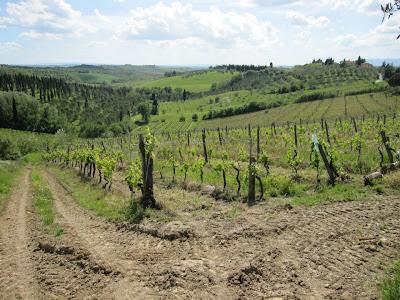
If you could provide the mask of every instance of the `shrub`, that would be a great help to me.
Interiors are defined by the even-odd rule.
[[[9,139],[7,138],[0,138],[0,159],[5,160],[14,160],[18,159],[21,155],[19,150],[16,144]]]
[[[339,95],[338,92],[334,93],[335,92],[324,92],[326,93],[320,92],[315,92],[313,93],[307,94],[300,96],[297,100],[296,98],[295,103],[301,103],[314,101],[327,99],[336,97]]]
[[[179,122],[185,122],[186,120],[187,119],[183,116],[182,115],[179,119]]]
[[[381,92],[386,90],[386,87],[383,85],[377,85],[377,86],[369,88],[354,90],[349,91],[345,93],[344,92],[344,96],[352,96],[366,94],[370,94],[376,92]]]
[[[396,86],[400,86],[400,73],[397,73],[395,74],[390,78],[388,82],[390,86],[394,87]]]
[[[217,111],[211,111],[207,113],[207,114],[203,116],[203,120],[207,120],[211,119],[222,118],[237,115],[249,113],[263,110],[281,106],[282,102],[278,101],[278,102],[268,104],[264,103],[254,102],[250,102],[250,103],[240,107],[234,108],[231,107]]]
[[[266,179],[266,186],[268,187],[268,191],[271,197],[276,197],[280,195],[280,196],[289,197],[297,196],[301,194],[301,188],[296,186],[296,184],[289,178],[282,176],[271,176]]]
[[[198,120],[198,114],[193,114],[192,116],[192,120],[195,122],[199,121]]]

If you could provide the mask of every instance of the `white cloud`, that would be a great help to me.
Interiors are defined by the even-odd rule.
[[[400,16],[395,16],[371,30],[362,35],[347,34],[336,37],[335,42],[343,49],[359,48],[364,50],[376,48],[384,49],[389,47],[399,49],[400,41],[396,41],[396,38],[400,32]]]
[[[10,18],[6,17],[1,17],[0,15],[0,28],[6,28],[7,26],[12,24],[12,20]]]
[[[44,32],[40,32],[33,30],[28,30],[30,31],[23,32],[19,35],[22,37],[26,37],[31,39],[44,40],[61,40],[63,35],[59,34]]]
[[[302,32],[298,33],[295,39],[295,43],[302,46],[306,46],[310,44],[311,40],[311,32],[309,31],[300,31]]]
[[[14,25],[31,29],[46,34],[68,34],[76,36],[80,36],[85,33],[91,33],[96,32],[96,28],[82,17],[81,12],[72,8],[73,7],[64,0],[26,0],[15,3],[8,2],[6,10],[11,23]]]
[[[112,23],[111,19],[110,18],[106,16],[101,13],[99,13],[101,12],[97,9],[94,10],[96,16],[98,20],[106,23]]]
[[[19,44],[14,42],[0,42],[0,51],[2,52],[6,52],[11,51],[9,52],[16,51],[17,51],[21,49],[23,47]]]
[[[223,12],[216,7],[212,7],[208,10],[204,11],[195,10],[190,4],[184,4],[180,2],[175,2],[170,5],[165,5],[162,1],[157,4],[146,8],[139,8],[132,11],[129,20],[122,26],[118,29],[118,35],[137,40],[162,40],[167,41],[189,39],[199,39],[223,47],[234,44],[252,43],[256,46],[263,46],[278,43],[278,38],[277,34],[279,30],[268,22],[260,21],[254,14],[233,11]]]
[[[327,17],[323,16],[316,17],[312,16],[306,16],[298,12],[294,11],[289,11],[286,16],[287,19],[293,24],[301,27],[306,26],[321,28],[327,27],[329,25],[330,21]]]

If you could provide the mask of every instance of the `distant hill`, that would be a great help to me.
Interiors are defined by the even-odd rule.
[[[146,65],[142,66],[130,65],[91,65],[81,64],[83,65],[63,66],[57,66],[53,67],[47,66],[20,66],[0,65],[0,73],[16,73],[33,74],[43,76],[43,75],[63,78],[72,81],[81,83],[115,85],[121,85],[133,82],[163,78],[165,73],[176,71],[182,73],[192,71],[200,69],[200,68],[166,66]]]
[[[383,62],[385,62],[389,64],[391,64],[395,66],[400,66],[400,59],[390,59],[378,58],[376,59],[367,59],[367,62],[375,66],[381,66]]]

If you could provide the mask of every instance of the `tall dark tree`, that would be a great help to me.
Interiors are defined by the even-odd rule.
[[[360,57],[362,56],[359,56],[356,62],[357,66],[360,66],[366,62],[367,61],[363,58]]]
[[[182,97],[183,101],[186,101],[188,97],[188,93],[187,93],[186,89],[184,89]]]
[[[327,65],[333,65],[334,63],[334,62],[333,58],[327,58],[324,64]]]
[[[17,108],[16,101],[14,97],[12,99],[12,104],[13,120],[13,125],[15,129],[18,129],[19,127],[18,113]]]
[[[152,93],[151,98],[152,103],[152,107],[151,114],[154,115],[158,115],[158,105],[159,107],[158,103],[157,98],[155,93]]]

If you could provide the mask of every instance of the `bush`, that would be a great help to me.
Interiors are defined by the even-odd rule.
[[[369,88],[355,90],[349,91],[345,93],[344,92],[344,96],[350,96],[366,94],[370,94],[376,92],[381,92],[386,90],[386,87],[383,85],[377,85],[377,86]]]
[[[182,115],[179,119],[179,122],[185,122],[186,120],[187,119],[183,116]]]
[[[266,179],[266,186],[268,187],[268,191],[271,197],[279,197],[277,196],[291,197],[296,196],[301,194],[301,188],[296,186],[296,184],[289,178],[282,176],[271,176]]]
[[[339,95],[338,92],[324,92],[326,93],[320,92],[315,92],[313,93],[307,94],[300,96],[297,100],[296,98],[295,103],[301,103],[314,101],[327,99],[336,97]]]
[[[395,74],[390,78],[388,82],[390,86],[394,87],[399,86],[400,86],[400,73],[397,73]]]
[[[278,101],[278,102],[268,104],[264,103],[255,102],[251,102],[248,104],[240,107],[234,108],[232,108],[232,107],[217,111],[211,111],[205,115],[203,116],[203,120],[207,120],[211,119],[222,118],[237,115],[249,113],[263,110],[281,106],[282,102]]]
[[[198,114],[193,114],[192,117],[192,121],[197,122],[198,120]]]
[[[16,144],[9,139],[7,138],[0,138],[0,159],[5,160],[14,160],[18,159],[21,155],[19,150]]]

